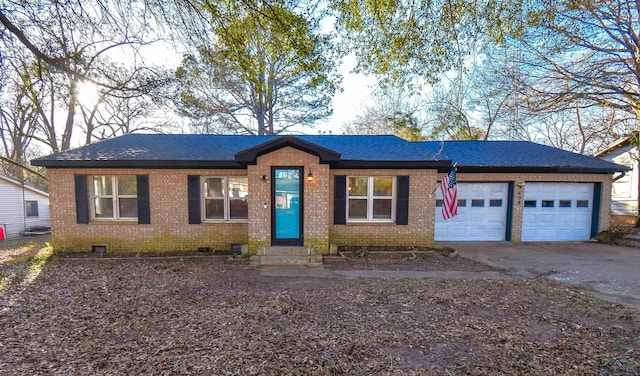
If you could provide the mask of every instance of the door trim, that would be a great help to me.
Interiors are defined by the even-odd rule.
[[[304,235],[303,231],[304,227],[304,166],[272,166],[271,169],[271,246],[303,246],[304,242]],[[275,183],[276,185],[275,172],[279,169],[297,169],[299,172],[299,208],[300,206],[299,215],[299,238],[277,239],[276,236],[276,204]]]

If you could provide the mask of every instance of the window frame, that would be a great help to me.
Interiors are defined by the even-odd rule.
[[[137,221],[139,217],[139,213],[134,217],[124,217],[120,215],[120,209],[119,200],[122,199],[132,198],[136,199],[136,205],[138,205],[138,196],[137,175],[121,174],[123,175],[88,175],[90,190],[90,212],[92,221]],[[134,195],[118,194],[118,179],[122,177],[133,177],[136,182],[136,194]],[[97,217],[95,205],[98,198],[110,198],[112,201],[112,209],[113,217]],[[110,178],[111,182],[112,192],[109,196],[105,194],[101,195],[96,194],[95,190],[94,181],[95,177],[101,177]],[[136,213],[138,210],[136,207]]]
[[[25,217],[28,218],[39,218],[39,205],[37,200],[26,200],[24,201],[25,207]],[[35,214],[30,214],[29,211],[28,206],[30,205],[34,205],[35,203]]]
[[[541,203],[540,208],[555,208],[555,199],[553,200],[541,200]]]
[[[573,200],[564,200],[560,199],[558,203],[558,208],[572,208],[572,204]],[[568,201],[568,206],[567,204]]]
[[[474,208],[485,208],[485,203],[486,199],[471,199],[471,207]]]
[[[590,206],[590,200],[576,200],[576,208],[589,208]]]
[[[487,207],[494,208],[500,208],[504,207],[503,203],[504,205],[503,199],[489,199],[489,206]]]
[[[359,175],[350,175],[346,177],[346,200],[345,217],[347,223],[396,223],[397,188],[397,176],[387,175],[371,175],[367,176]],[[367,199],[367,213],[366,218],[357,218],[351,219],[349,216],[349,203],[351,199]],[[391,200],[391,214],[390,218],[373,218],[373,204],[376,199],[379,200]],[[349,178],[367,178],[367,196],[351,196],[349,190]],[[374,195],[374,178],[392,178],[391,196],[384,196]]]
[[[231,211],[230,204],[230,200],[246,200],[248,206],[248,195],[250,194],[249,187],[249,181],[248,176],[242,175],[227,175],[223,176],[217,175],[200,176],[201,214],[202,222],[214,223],[227,222],[237,222],[244,223],[248,222],[248,212],[246,218],[230,218]],[[229,196],[229,179],[246,179],[247,183],[247,195],[244,197],[234,198]],[[206,208],[207,200],[223,200],[223,218],[207,218]],[[207,179],[222,179],[222,197],[208,196],[205,187],[205,183]]]

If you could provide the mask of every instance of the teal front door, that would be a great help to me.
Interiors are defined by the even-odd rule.
[[[272,201],[271,205],[272,209],[272,245],[303,245],[303,182],[302,178],[303,174],[303,167],[272,167]]]

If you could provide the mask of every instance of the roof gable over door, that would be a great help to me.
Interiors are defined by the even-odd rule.
[[[282,136],[238,152],[234,154],[235,160],[242,163],[255,164],[258,156],[286,147],[290,147],[319,157],[321,163],[325,164],[330,163],[335,163],[341,160],[341,154],[333,150],[322,147],[318,145],[293,136]]]

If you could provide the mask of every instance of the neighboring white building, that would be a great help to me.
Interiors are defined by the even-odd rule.
[[[45,192],[24,184],[18,181],[0,174],[0,225],[4,229],[5,237],[13,237],[21,235],[28,230],[34,228],[50,227],[49,195]]]
[[[623,175],[614,175],[614,181],[612,184],[612,194],[611,209],[612,219],[618,222],[635,223],[636,218],[639,214],[638,209],[638,189],[639,185],[638,176],[639,169],[638,162],[639,157],[638,152],[638,147],[631,144],[629,136],[622,138],[611,144],[594,156],[622,165],[632,169]]]

